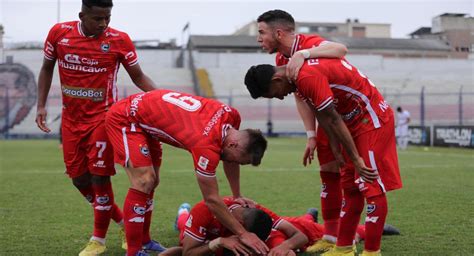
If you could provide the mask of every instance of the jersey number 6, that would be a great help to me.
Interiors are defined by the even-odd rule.
[[[162,99],[167,102],[177,106],[187,111],[192,112],[193,112],[199,109],[202,105],[200,101],[190,96],[181,96],[181,94],[176,92],[171,92],[162,96]]]

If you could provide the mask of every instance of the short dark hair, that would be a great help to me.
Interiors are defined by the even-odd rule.
[[[397,109],[398,112],[401,112],[402,110],[401,106],[398,106]]]
[[[261,160],[267,147],[267,141],[260,130],[254,129],[245,129],[249,136],[249,142],[246,148],[246,152],[251,156],[251,164],[254,166],[258,166],[261,162]]]
[[[295,21],[293,17],[288,13],[282,10],[277,9],[275,10],[271,10],[266,12],[262,14],[257,18],[257,22],[264,22],[271,26],[280,25],[284,27],[288,30],[290,31],[294,31],[295,29]]]
[[[267,64],[263,64],[259,65],[250,67],[246,74],[244,82],[247,88],[250,93],[252,98],[256,99],[260,97],[269,90],[272,78],[276,71],[274,66]]]
[[[82,0],[82,4],[87,7],[90,8],[95,7],[93,6],[98,7],[104,8],[113,7],[113,3],[112,0]]]
[[[273,222],[271,218],[267,213],[260,209],[256,208],[244,208],[242,219],[243,219],[243,225],[246,230],[255,234],[263,241],[267,239],[270,233],[272,228]]]

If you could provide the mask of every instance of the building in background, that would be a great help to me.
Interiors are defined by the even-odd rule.
[[[345,23],[327,22],[296,22],[296,29],[297,33],[310,34],[318,34],[325,37],[329,37],[333,36],[340,37],[365,38],[391,38],[391,24],[385,23],[363,23],[356,19],[347,19]],[[258,34],[256,21],[252,21],[236,31],[232,35],[246,35],[255,36]]]
[[[474,53],[474,17],[471,17],[467,14],[461,13],[446,13],[436,16],[432,20],[432,27],[421,27],[415,31],[409,34],[414,39],[437,39],[442,41],[449,46],[453,57],[463,58],[467,58]]]

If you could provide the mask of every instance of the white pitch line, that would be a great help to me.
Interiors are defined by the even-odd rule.
[[[405,165],[401,163],[399,168],[406,169],[411,169],[434,168],[450,168],[454,167],[459,168],[467,168],[474,169],[474,165],[470,164],[425,164],[409,165]],[[277,168],[257,168],[252,169],[252,171],[259,172],[320,172],[318,167],[285,168],[281,167]],[[26,171],[18,172],[20,174],[61,174],[66,175],[63,170],[30,170]],[[165,172],[178,173],[192,172],[194,170],[191,168],[189,169],[161,169],[160,171],[161,173]],[[124,175],[124,171],[117,168],[117,175]],[[0,173],[7,174],[11,174],[8,172],[0,171]]]

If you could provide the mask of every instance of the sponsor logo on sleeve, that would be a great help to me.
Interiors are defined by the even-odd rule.
[[[187,220],[185,226],[189,228],[191,228],[192,224],[192,221],[193,217],[194,216],[190,215]]]
[[[209,159],[206,158],[202,156],[201,155],[198,161],[198,166],[204,170],[206,170],[209,162]]]

